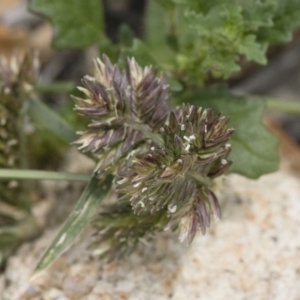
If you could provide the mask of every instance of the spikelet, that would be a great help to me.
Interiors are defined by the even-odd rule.
[[[38,69],[38,61],[37,56],[33,53],[29,53],[22,59],[16,54],[9,59],[0,56],[0,168],[21,168],[21,156],[25,154],[21,152],[20,130],[24,130],[24,125],[20,116],[24,112],[26,97],[33,91],[33,84],[36,78]],[[0,180],[0,266],[2,266],[8,256],[12,253],[25,237],[23,233],[32,225],[33,219],[30,214],[30,203],[23,183],[16,180]]]
[[[170,106],[168,88],[164,77],[158,77],[151,67],[142,68],[132,59],[128,60],[126,70],[122,71],[104,57],[103,63],[100,59],[95,62],[95,77],[86,76],[83,80],[84,88],[79,88],[87,97],[74,99],[76,103],[75,111],[91,119],[87,130],[79,133],[81,137],[75,142],[81,150],[91,152],[99,161],[97,168],[98,172],[114,167],[110,171],[117,174],[115,178],[115,188],[119,198],[116,203],[106,206],[92,224],[97,228],[93,247],[100,256],[115,259],[131,252],[139,241],[157,231],[179,228],[179,241],[190,243],[199,229],[203,234],[210,225],[212,216],[221,217],[221,212],[219,202],[213,190],[214,180],[225,173],[232,163],[228,158],[231,148],[228,142],[234,130],[228,127],[229,119],[208,109],[183,104],[172,112]]]
[[[213,184],[212,180],[225,173],[231,164],[227,157],[230,151],[230,146],[227,142],[234,129],[227,129],[228,118],[215,114],[209,109],[204,110],[190,105],[183,105],[171,113],[168,124],[162,127],[160,133],[164,141],[163,145],[152,143],[149,147],[148,152],[137,156],[134,160],[124,163],[119,170],[116,185],[117,192],[122,195],[120,199],[131,203],[133,211],[137,214],[150,213],[154,214],[166,208],[169,219],[168,228],[180,227],[180,240],[190,243],[199,228],[204,234],[206,229],[210,224],[211,213],[220,217],[220,208],[216,197],[211,188]]]
[[[32,53],[28,53],[23,59],[19,58],[17,54],[13,55],[10,60],[4,57],[0,57],[0,168],[20,168],[20,158],[22,154],[20,151],[19,131],[20,129],[18,124],[21,111],[24,106],[23,100],[32,91],[33,85],[37,75],[38,64],[38,60],[36,55]],[[6,181],[0,180],[0,201],[20,207],[22,207],[22,188],[20,183],[14,180]]]
[[[146,239],[153,237],[155,233],[163,230],[166,225],[167,220],[165,211],[161,211],[155,215],[148,213],[141,215],[136,215],[132,210],[130,203],[123,201],[118,202],[102,208],[104,209],[96,218],[93,223],[95,231],[91,248],[94,249],[94,254],[109,261],[119,259],[132,253],[139,242]]]
[[[156,76],[156,72],[150,67],[141,68],[133,59],[128,59],[126,70],[122,71],[116,66],[112,65],[108,58],[104,56],[103,61],[99,59],[95,61],[95,71],[93,77],[85,76],[82,81],[85,87],[78,89],[85,94],[85,98],[73,97],[76,103],[75,109],[78,113],[92,119],[87,130],[79,133],[82,136],[74,143],[79,145],[79,149],[85,152],[91,152],[99,161],[97,169],[100,171],[109,167],[127,154],[141,142],[145,139],[144,131],[155,132],[165,123],[170,111],[170,107],[168,89],[165,78]]]

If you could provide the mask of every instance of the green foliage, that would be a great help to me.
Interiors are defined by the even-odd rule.
[[[257,12],[262,20],[268,16],[269,22],[263,26],[259,27],[257,34],[258,40],[264,42],[286,42],[292,39],[292,32],[300,23],[299,15],[300,13],[300,2],[297,0],[286,0],[282,1],[278,0],[269,0],[269,10],[266,6],[262,14],[262,8]],[[253,17],[256,14],[254,6],[252,9],[253,13]],[[263,2],[259,5],[263,8]],[[248,18],[251,19],[252,15]]]
[[[90,0],[86,1],[78,0],[31,0],[30,9],[35,12],[43,14],[50,19],[55,29],[54,46],[58,48],[82,48],[99,42],[100,38],[104,36],[103,31],[104,31],[103,16],[101,1],[97,0]]]
[[[225,88],[220,87],[218,88],[213,88],[199,89],[189,93],[183,100],[207,108],[211,108],[215,111],[230,117],[230,124],[236,131],[232,137],[230,142],[232,146],[232,151],[229,157],[233,160],[233,164],[229,172],[238,173],[250,178],[256,179],[264,174],[276,171],[278,168],[277,140],[263,125],[261,121],[261,116],[264,109],[264,103],[262,99],[251,97],[240,97],[229,94]]]
[[[208,75],[226,78],[239,69],[239,60],[242,55],[248,60],[263,64],[267,63],[265,55],[269,43],[288,41],[291,37],[291,33],[300,23],[299,13],[300,9],[300,2],[296,0],[292,1],[288,0],[281,1],[275,0],[238,1],[234,0],[223,1],[217,0],[209,1],[177,0],[157,1],[161,6],[159,7],[155,1],[150,1],[150,6],[148,10],[148,19],[146,23],[146,40],[154,56],[172,62],[169,69],[174,75],[201,85]],[[166,46],[173,50],[173,56],[170,56],[171,51],[164,51],[166,56],[162,56],[162,49],[165,50]],[[170,46],[170,36],[172,36],[173,46],[175,42],[178,47]],[[161,18],[164,14],[168,18]]]
[[[130,28],[126,24],[119,27],[118,44],[112,44],[104,34],[102,1],[96,0],[32,0],[30,6],[33,11],[44,14],[53,23],[55,30],[54,45],[59,48],[83,48],[97,42],[100,46],[100,51],[106,54],[120,66],[124,68],[128,56],[133,56],[141,66],[152,65],[167,75],[171,90],[175,95],[177,103],[188,102],[204,108],[210,108],[230,118],[230,125],[236,131],[231,140],[232,150],[229,157],[234,161],[230,171],[254,178],[276,170],[278,166],[277,149],[277,141],[262,125],[261,121],[264,105],[262,99],[251,97],[239,97],[231,95],[223,88],[202,88],[210,78],[227,78],[240,69],[241,61],[247,60],[262,64],[266,63],[266,50],[271,43],[288,41],[292,37],[292,32],[300,23],[300,0],[255,0],[251,1],[223,0],[149,0],[146,13],[144,40],[136,39]],[[109,71],[100,68],[94,80],[86,76],[87,89],[83,91],[87,94],[87,99],[77,99],[81,104],[76,108],[91,116],[92,122],[87,130],[93,133],[92,138],[83,140],[83,146],[87,151],[110,150],[118,144],[119,148],[127,145],[138,147],[146,141],[154,144],[146,151],[152,156],[151,148],[159,149],[159,143],[154,148],[156,131],[145,134],[150,129],[141,122],[130,122],[123,133],[122,129],[116,133],[116,126],[124,124],[123,120],[114,123],[109,134],[105,135],[112,120],[107,118],[105,125],[94,121],[106,114],[111,118],[114,112],[118,117],[127,114],[137,115],[137,105],[127,108],[128,103],[133,103],[132,99],[138,99],[137,95],[126,98],[134,88],[127,83],[148,73],[138,68],[133,68],[132,76],[128,78],[121,72],[117,77],[115,67],[108,66],[114,75],[109,78]],[[109,242],[113,247],[105,250],[112,256],[121,255],[131,250],[127,241],[134,245],[146,234],[149,228],[162,230],[161,219],[165,224],[166,219],[162,218],[152,219],[153,214],[144,215],[144,219],[133,213],[132,204],[140,209],[150,204],[143,198],[156,184],[157,176],[153,180],[152,186],[149,186],[149,170],[143,169],[143,182],[134,183],[130,178],[135,174],[130,172],[116,183],[125,181],[136,198],[127,199],[125,207],[118,202],[103,209],[100,219],[94,219],[94,224],[99,230],[99,242]],[[91,221],[110,187],[112,178],[108,177],[100,181],[94,176],[87,186],[74,210],[45,254],[37,267],[36,272],[44,270],[64,251],[74,242],[76,238]],[[74,130],[39,102],[30,101],[29,111],[34,120],[46,126],[64,140],[69,142],[75,140]],[[180,124],[182,139],[174,138],[174,145],[182,150],[182,157],[188,157],[194,140],[199,144],[207,138],[207,144],[219,139],[211,139],[208,128],[215,126],[217,117],[209,110],[204,113],[202,127],[197,132],[199,137],[195,137],[194,132],[184,133],[186,124]],[[204,224],[206,228],[210,223],[210,214],[203,204],[209,198],[212,203],[216,201],[213,193],[204,189],[199,192],[197,200],[190,201],[191,207],[181,220],[190,229],[185,231],[194,234],[195,224]],[[149,95],[156,99],[157,88],[150,84],[149,74],[143,80],[144,87],[142,100],[147,100],[141,116],[155,115],[151,110],[156,104],[149,109]],[[173,163],[173,156],[167,167],[163,164],[159,167],[164,168],[161,175],[181,174],[180,159]],[[135,169],[133,157],[137,154],[130,147],[114,162],[119,167],[125,154],[130,165],[127,170]],[[127,129],[131,126],[134,131],[146,136],[135,145],[130,139],[125,139]],[[224,162],[230,149],[226,141],[222,140],[222,151],[227,151],[225,156],[220,155],[218,163],[221,170],[225,173]],[[187,173],[194,185],[195,178],[200,181],[199,171]],[[174,206],[163,208],[168,219],[173,212]],[[180,202],[186,209],[188,200],[185,192]],[[183,113],[179,113],[178,118],[190,118],[183,105]],[[213,168],[217,165],[210,160],[215,156],[205,157],[207,153],[200,159],[208,159]],[[201,212],[203,219],[197,220],[196,210]],[[194,162],[184,162],[184,166],[192,167]],[[160,199],[165,199],[164,190],[160,190]],[[175,223],[170,227],[180,227],[177,218]],[[112,101],[117,94],[119,98],[116,104]],[[126,198],[131,193],[119,192]],[[174,116],[168,120],[175,125]],[[144,145],[138,150],[142,153],[145,149]],[[148,157],[142,160],[147,165]],[[187,127],[190,131],[190,122]]]

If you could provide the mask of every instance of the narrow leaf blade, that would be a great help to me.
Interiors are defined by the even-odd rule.
[[[73,244],[79,235],[87,226],[90,222],[97,209],[106,195],[110,188],[112,180],[112,176],[107,176],[104,180],[100,180],[94,176],[93,176],[83,192],[76,206],[64,224],[52,243],[39,262],[35,270],[35,275],[46,269],[65,251]]]
[[[56,113],[40,101],[31,99],[29,103],[29,107],[28,111],[31,118],[41,125],[49,130],[65,141],[66,143],[70,143],[76,140],[77,136],[74,129],[63,119]]]

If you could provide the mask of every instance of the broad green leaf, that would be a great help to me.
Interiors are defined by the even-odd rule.
[[[103,20],[102,1],[98,0],[30,0],[30,8],[33,12],[40,13],[49,18],[53,25],[55,30],[53,43],[56,48],[82,48],[90,45],[99,42],[100,38],[104,36],[104,27]]]
[[[74,209],[62,227],[52,243],[39,262],[35,270],[35,275],[46,269],[65,251],[73,244],[79,235],[89,224],[110,188],[112,181],[112,176],[107,176],[104,180],[100,180],[94,176],[87,185]]]
[[[234,173],[238,173],[247,177],[255,179],[264,174],[276,171],[278,167],[277,139],[263,126],[261,118],[264,108],[264,100],[252,97],[240,97],[229,94],[224,88],[207,88],[191,92],[181,100],[206,108],[211,108],[216,112],[220,112],[224,115],[230,117],[230,126],[236,130],[231,139],[232,150],[230,156],[233,162],[230,172]]]
[[[55,134],[63,140],[68,143],[74,142],[77,138],[76,134],[74,130],[68,123],[52,110],[40,101],[39,100],[31,99],[29,102],[29,107],[28,112],[31,118],[39,124],[46,128]]]

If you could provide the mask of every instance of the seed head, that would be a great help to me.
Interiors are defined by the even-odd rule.
[[[21,152],[19,140],[20,132],[20,128],[18,128],[18,121],[20,117],[21,110],[23,109],[25,97],[32,91],[37,76],[39,63],[36,53],[29,52],[22,58],[15,53],[10,59],[1,56],[0,59],[0,168],[21,168]],[[19,207],[22,206],[23,192],[22,183],[14,180],[2,180],[0,183],[0,201]],[[1,213],[0,215],[0,224],[1,222]]]
[[[84,151],[91,151],[99,160],[98,168],[103,169],[118,161],[120,157],[124,156],[146,137],[143,132],[147,131],[154,132],[164,124],[170,111],[168,88],[164,77],[157,77],[156,72],[150,67],[143,68],[138,65],[133,58],[128,60],[126,70],[122,71],[116,66],[112,65],[108,58],[105,55],[102,62],[99,58],[95,62],[95,66],[94,77],[86,76],[82,81],[85,87],[79,89],[87,96],[84,98],[73,97],[76,103],[75,110],[79,113],[91,119],[90,123],[87,130],[79,133],[81,136],[75,143],[80,145],[80,149]]]
[[[16,53],[9,59],[3,56],[0,57],[0,89],[2,94],[7,95],[9,94],[17,98],[22,94],[27,94],[31,92],[34,84],[37,78],[39,67],[39,62],[38,57],[36,52],[29,52],[22,58]]]
[[[216,197],[211,188],[213,179],[225,173],[231,164],[231,161],[227,159],[230,149],[227,143],[233,129],[227,129],[228,119],[219,114],[215,114],[209,109],[204,110],[190,105],[183,105],[171,113],[167,124],[163,126],[160,132],[163,141],[162,145],[153,143],[149,145],[148,152],[136,156],[136,158],[123,164],[120,168],[116,182],[117,190],[121,195],[121,199],[130,202],[136,214],[150,213],[155,214],[159,211],[168,208],[169,223],[167,228],[174,228],[179,225],[181,231],[180,236],[181,240],[191,241],[198,227],[204,233],[206,228],[210,225],[211,213],[220,216],[220,208]]]
[[[166,214],[162,211],[154,215],[147,213],[140,216],[136,215],[132,210],[130,203],[124,201],[120,201],[102,208],[103,210],[94,221],[93,224],[96,230],[91,247],[96,250],[93,252],[103,258],[105,258],[109,261],[120,258],[131,253],[139,242],[145,238],[148,238],[158,231],[162,231],[166,223]]]

